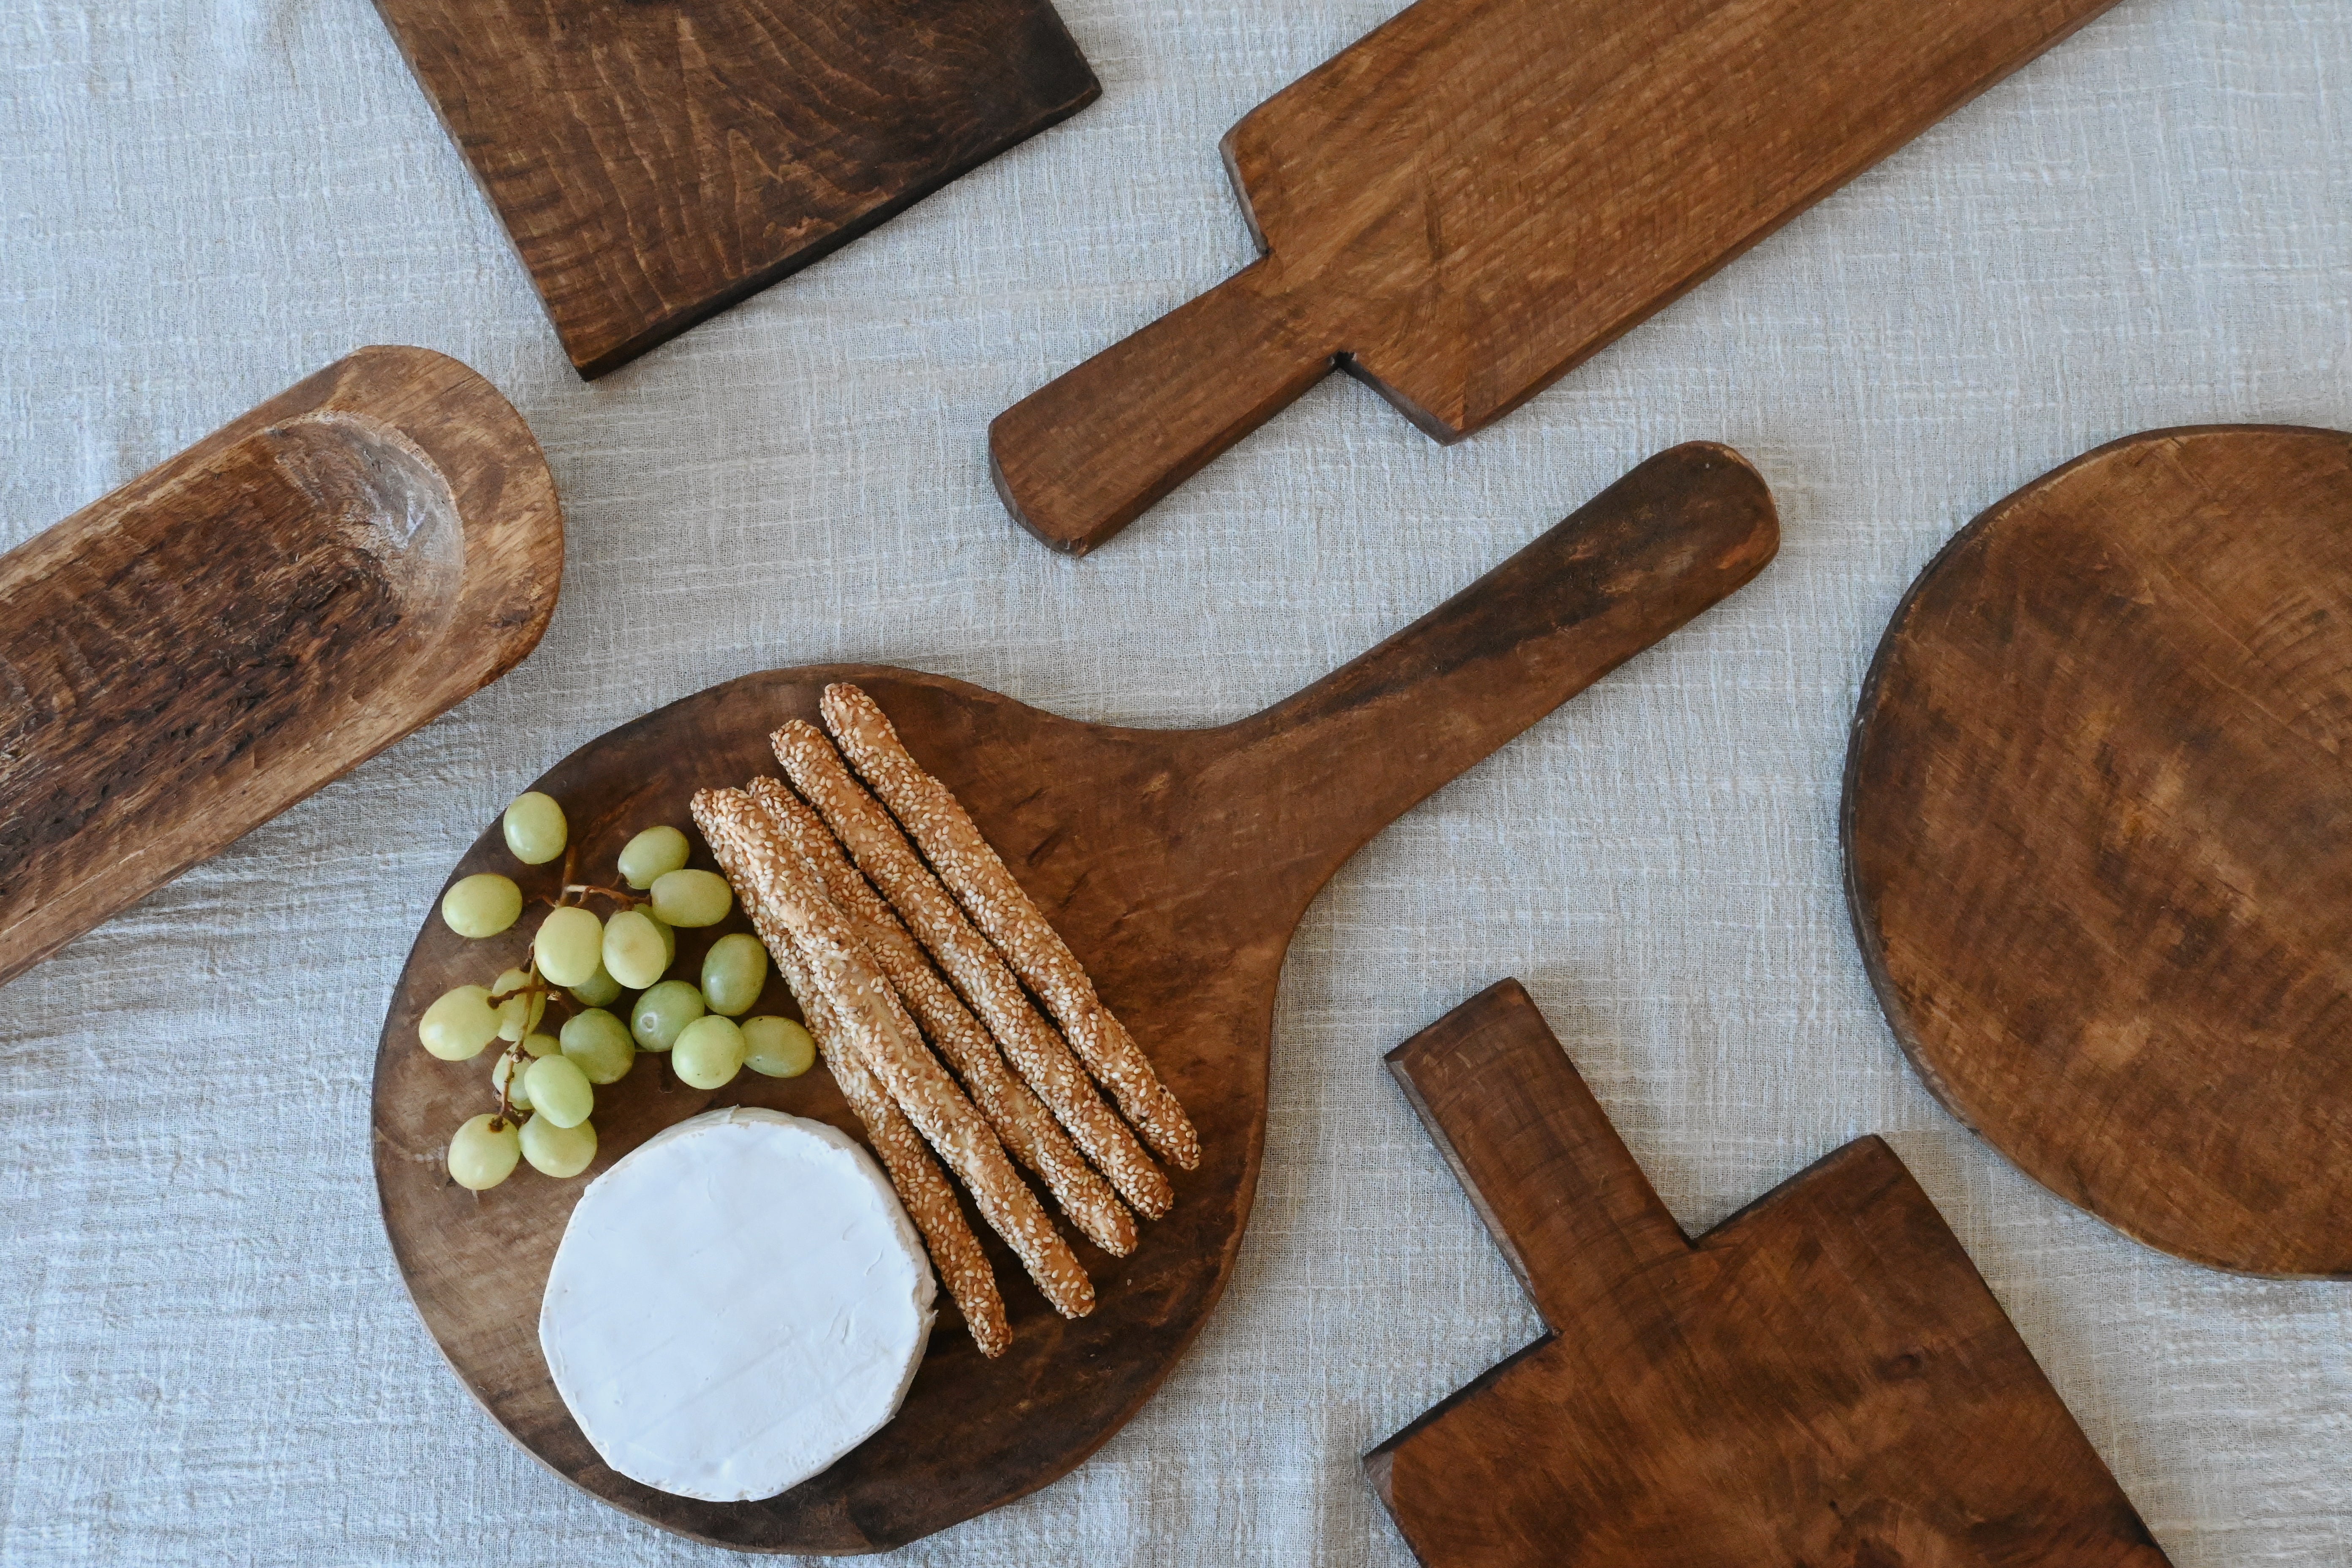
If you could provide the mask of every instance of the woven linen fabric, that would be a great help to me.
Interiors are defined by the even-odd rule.
[[[1253,249],[1215,150],[1237,116],[1384,18],[1393,0],[1066,0],[1062,12],[1105,84],[1101,101],[817,265],[591,386],[573,377],[497,223],[364,0],[16,0],[0,14],[0,543],[13,545],[359,344],[422,343],[465,359],[514,399],[552,461],[570,530],[562,600],[540,650],[501,681],[0,991],[0,1559],[13,1564],[706,1563],[725,1555],[635,1522],[549,1474],[501,1434],[451,1375],[404,1294],[369,1173],[369,1079],[381,1016],[412,935],[459,851],[527,780],[610,725],[746,670],[864,659],[943,671],[1087,720],[1173,726],[1230,720],[1290,693],[1444,599],[1653,452],[1690,437],[1728,441],[1761,468],[1783,510],[1785,547],[1760,579],[1418,807],[1351,861],[1306,916],[1279,991],[1263,1181],[1233,1284],[1196,1345],[1137,1418],[1067,1479],[887,1559],[910,1564],[1406,1564],[1411,1556],[1360,1475],[1360,1452],[1539,1332],[1539,1322],[1380,1060],[1401,1039],[1499,976],[1523,978],[1669,1205],[1696,1231],[1857,1134],[1885,1133],[1941,1208],[2097,1449],[2182,1568],[2352,1561],[2352,1285],[2226,1277],[2137,1245],[2030,1182],[1936,1105],[1896,1050],[1863,976],[1841,896],[1834,804],[1856,685],[1901,590],[1966,519],[2064,458],[2133,430],[2215,420],[2352,425],[2352,8],[2334,0],[2128,0],[1853,184],[1488,432],[1442,449],[1360,385],[1334,376],[1087,561],[1055,556],[1010,524],[985,474],[986,422],[1032,388],[1246,263]]]

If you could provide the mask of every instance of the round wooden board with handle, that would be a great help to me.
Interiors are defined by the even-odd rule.
[[[1957,1115],[2050,1189],[2151,1245],[2210,1267],[2273,1275],[2352,1276],[2352,435],[2290,427],[2207,427],[2145,433],[2100,448],[2043,477],[1974,521],[1930,564],[1899,606],[1864,688],[1849,752],[1843,815],[1849,898],[1864,961],[1896,1036],[1931,1089]]]
[[[488,1108],[490,1056],[446,1064],[417,1045],[417,1017],[437,995],[521,963],[534,919],[487,942],[467,942],[428,918],[389,1007],[373,1082],[374,1158],[387,1231],[418,1309],[464,1383],[526,1449],[591,1492],[651,1521],[715,1543],[757,1550],[851,1553],[896,1546],[1034,1490],[1076,1465],[1139,1408],[1199,1331],[1229,1276],[1250,1207],[1263,1141],[1271,1021],[1282,955],[1305,906],[1346,858],[1396,816],[1606,672],[1750,579],[1778,548],[1778,524],[1764,484],[1736,453],[1699,443],[1660,454],[1433,613],[1312,687],[1248,720],[1205,731],[1142,731],[1073,722],[967,684],[908,671],[861,666],[750,675],[668,706],[593,741],[535,783],[566,808],[583,879],[604,880],[628,836],[659,822],[687,826],[694,790],[777,772],[765,737],[788,717],[814,718],[825,684],[854,680],[881,703],[918,761],[947,783],[1070,945],[1192,1115],[1205,1151],[1198,1170],[1171,1173],[1177,1205],[1120,1260],[1073,1241],[1097,1287],[1097,1310],[1075,1323],[1055,1317],[1002,1245],[986,1237],[1014,1330],[1012,1349],[990,1363],[946,1312],[898,1418],[830,1469],[777,1498],[744,1504],[702,1503],[641,1487],[602,1465],[557,1396],[538,1347],[537,1313],[553,1251],[583,1182],[551,1182],[527,1169],[479,1196],[450,1184],[444,1163],[450,1131]],[[859,1131],[822,1067],[793,1081],[743,1078],[713,1094],[679,1086],[658,1058],[643,1058],[627,1078],[599,1091],[597,1173],[659,1129],[715,1105],[765,1105]],[[559,884],[555,868],[518,868],[493,824],[451,874],[499,869],[537,895]],[[710,940],[746,926],[739,910],[719,928],[681,933],[678,973],[694,973]],[[773,982],[756,1011],[787,1009]]]

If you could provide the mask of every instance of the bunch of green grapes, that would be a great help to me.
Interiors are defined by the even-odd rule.
[[[676,1076],[695,1089],[720,1089],[746,1067],[769,1077],[798,1077],[814,1060],[814,1043],[800,1024],[777,1016],[737,1019],[755,1004],[766,984],[769,958],[757,938],[738,932],[719,938],[703,959],[698,984],[666,977],[677,960],[676,929],[714,926],[733,908],[732,890],[719,874],[688,868],[690,843],[677,828],[660,825],[635,835],[617,858],[623,888],[572,883],[567,857],[562,890],[533,934],[528,967],[503,971],[490,985],[459,985],[432,1003],[419,1021],[420,1043],[435,1057],[453,1062],[476,1058],[495,1040],[506,1042],[489,1073],[494,1109],[466,1121],[452,1136],[446,1163],[453,1181],[476,1192],[496,1186],[523,1160],[546,1175],[565,1179],[583,1173],[595,1156],[594,1092],[626,1077],[640,1052],[668,1052]],[[484,940],[506,932],[523,914],[524,896],[511,877],[480,872],[457,880],[441,900],[442,918],[461,937]],[[535,791],[515,799],[501,818],[506,846],[524,866],[544,865],[566,852],[569,824],[555,799]],[[540,1028],[551,1000],[571,1012],[554,1036]],[[618,906],[607,920],[584,906],[591,896]],[[626,991],[639,993],[633,1003],[615,1012]]]

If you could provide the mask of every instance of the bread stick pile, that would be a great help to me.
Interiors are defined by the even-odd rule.
[[[1188,1118],[1063,942],[944,785],[918,766],[878,707],[857,687],[835,684],[823,694],[824,730],[793,720],[771,737],[786,776],[697,794],[693,816],[802,1008],[823,1058],[863,1123],[982,1352],[993,1358],[1011,1342],[1006,1313],[992,1272],[939,1163],[966,1187],[980,1215],[1012,1248],[1047,1300],[1066,1318],[1085,1316],[1095,1304],[1091,1281],[1014,1163],[1032,1172],[1075,1229],[1106,1252],[1123,1257],[1136,1245],[1136,1214],[1159,1218],[1173,1202],[1171,1185],[1145,1144],[1185,1170],[1197,1165],[1200,1142]]]

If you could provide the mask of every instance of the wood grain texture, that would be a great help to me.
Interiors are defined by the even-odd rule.
[[[848,242],[947,183],[1092,102],[1099,86],[1047,0],[377,0],[377,8],[513,239],[572,361],[584,378],[597,377]]]
[[[1394,818],[1604,673],[1749,580],[1777,549],[1778,525],[1764,484],[1735,453],[1697,444],[1655,457],[1453,600],[1323,680],[1255,716],[1209,731],[1149,731],[1074,722],[943,677],[864,667],[800,668],[746,677],[661,710],[591,743],[534,784],[563,802],[588,866],[605,864],[630,833],[656,821],[681,821],[695,787],[775,771],[766,736],[784,719],[814,717],[826,683],[850,679],[877,700],[919,763],[951,787],[1195,1120],[1205,1152],[1196,1171],[1171,1173],[1177,1202],[1120,1260],[1073,1238],[1100,1302],[1087,1320],[1059,1320],[991,1237],[1015,1339],[1003,1359],[986,1362],[956,1326],[941,1324],[898,1418],[823,1475],[762,1503],[715,1506],[647,1490],[600,1466],[551,1386],[533,1331],[546,1270],[578,1186],[523,1175],[478,1199],[446,1184],[440,1166],[449,1131],[480,1107],[488,1065],[436,1063],[415,1042],[417,1016],[441,993],[520,957],[527,931],[470,946],[428,920],[389,1009],[374,1079],[375,1162],[388,1231],[419,1310],[465,1383],[526,1448],[596,1495],[669,1529],[738,1548],[827,1552],[884,1550],[1023,1495],[1068,1471],[1138,1410],[1198,1331],[1230,1276],[1259,1171],[1276,984],[1291,931],[1311,899],[1349,854]],[[856,1130],[829,1079],[739,1082],[715,1095],[641,1083],[633,1073],[599,1105],[600,1170],[658,1129],[718,1103],[761,1103]],[[492,827],[452,873],[513,868]],[[685,962],[740,916],[706,933],[679,932]]]
[[[513,666],[535,646],[556,603],[563,531],[552,479],[528,426],[491,384],[457,361],[419,348],[367,348],[336,363],[0,558],[0,983],[429,721]]]
[[[1433,1568],[1601,1568],[1604,1565],[1921,1568],[1964,1564],[2156,1568],[2166,1560],[1927,1196],[1883,1140],[1865,1136],[1833,1152],[1692,1244],[1663,1205],[1520,984],[1504,980],[1391,1052],[1388,1061],[1552,1331],[1489,1372],[1366,1456],[1367,1473],[1420,1560]]]
[[[2352,726],[2352,435],[2306,428],[2210,427],[2146,433],[2101,448],[2027,486],[1968,525],[1922,574],[1897,609],[1863,690],[1847,763],[1843,819],[1849,898],[1864,959],[1898,1040],[1943,1103],[2045,1186],[2146,1242],[2202,1264],[2263,1274],[2352,1277],[2352,841],[2343,830]]]
[[[1234,278],[1077,367],[999,416],[990,434],[996,485],[1014,517],[1050,545],[1077,553],[1093,548],[1337,365],[1368,382],[1437,439],[1453,441],[1501,416],[1847,180],[2112,4],[2112,0],[1984,0],[1925,7],[1900,0],[1423,0],[1244,117],[1223,141],[1224,160],[1265,257]]]

